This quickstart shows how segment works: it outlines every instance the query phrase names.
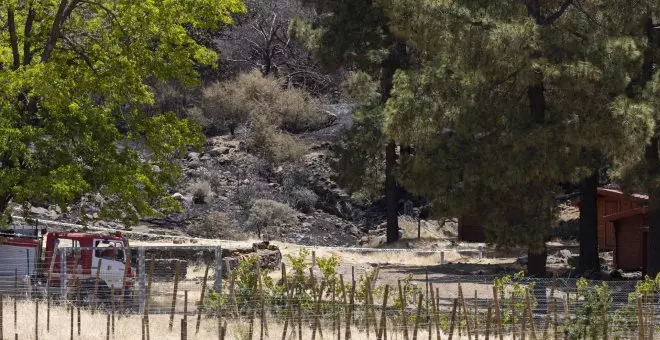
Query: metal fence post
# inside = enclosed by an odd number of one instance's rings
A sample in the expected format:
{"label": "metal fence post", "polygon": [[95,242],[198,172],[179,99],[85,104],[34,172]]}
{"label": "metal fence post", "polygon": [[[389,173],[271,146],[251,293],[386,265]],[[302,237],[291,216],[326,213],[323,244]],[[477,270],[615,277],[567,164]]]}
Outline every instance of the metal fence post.
{"label": "metal fence post", "polygon": [[145,279],[146,275],[145,264],[145,251],[144,247],[138,247],[138,261],[139,283],[139,313],[143,315],[146,301],[146,286]]}
{"label": "metal fence post", "polygon": [[68,282],[67,277],[66,252],[66,249],[62,249],[60,252],[60,294],[62,298],[66,298],[67,294],[67,286]]}
{"label": "metal fence post", "polygon": [[440,264],[443,265],[445,264],[445,253],[446,252],[442,251],[440,253]]}
{"label": "metal fence post", "polygon": [[214,289],[220,296],[222,293],[222,249],[219,245],[215,249],[215,276]]}

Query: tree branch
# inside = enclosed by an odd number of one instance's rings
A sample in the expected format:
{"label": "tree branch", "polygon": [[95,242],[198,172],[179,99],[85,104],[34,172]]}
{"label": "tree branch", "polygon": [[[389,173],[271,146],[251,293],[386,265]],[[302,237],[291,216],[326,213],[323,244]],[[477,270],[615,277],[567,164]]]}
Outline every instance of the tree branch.
{"label": "tree branch", "polygon": [[20,65],[20,56],[18,46],[18,40],[15,21],[13,5],[9,5],[7,11],[8,26],[10,37],[10,42],[12,51],[13,61],[13,69],[17,69]]}
{"label": "tree branch", "polygon": [[95,75],[97,75],[97,71],[88,55],[84,53],[83,49],[79,49],[74,42],[66,37],[63,37],[63,39],[75,54],[82,58]]}
{"label": "tree branch", "polygon": [[61,30],[64,24],[69,17],[71,13],[75,8],[82,0],[71,0],[70,4],[67,0],[61,0],[52,26],[41,58],[41,62],[45,63],[49,60],[53,50],[54,50],[57,40],[60,36]]}
{"label": "tree branch", "polygon": [[547,25],[552,25],[556,20],[560,18],[563,14],[573,2],[573,0],[565,0],[560,7],[559,10],[544,20],[544,24]]}
{"label": "tree branch", "polygon": [[32,59],[31,42],[31,36],[34,18],[35,18],[35,13],[32,2],[29,2],[29,8],[28,13],[25,24],[24,33],[24,40],[23,65],[29,65]]}

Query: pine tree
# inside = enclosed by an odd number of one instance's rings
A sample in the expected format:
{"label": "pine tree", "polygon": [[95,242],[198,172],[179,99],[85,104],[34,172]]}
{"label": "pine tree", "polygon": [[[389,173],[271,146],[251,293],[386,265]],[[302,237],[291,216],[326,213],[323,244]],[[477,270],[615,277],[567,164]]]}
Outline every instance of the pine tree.
{"label": "pine tree", "polygon": [[[298,21],[295,25],[296,35],[307,41],[307,47],[313,51],[317,59],[327,67],[334,68],[357,69],[367,73],[379,83],[379,100],[362,106],[359,110],[369,116],[369,119],[358,119],[356,127],[350,135],[357,137],[344,146],[358,145],[356,150],[349,149],[343,154],[361,153],[364,162],[350,163],[345,159],[340,159],[338,164],[349,164],[350,168],[339,171],[349,175],[339,177],[348,180],[349,187],[362,182],[366,178],[357,175],[374,174],[367,167],[383,160],[384,164],[384,186],[387,209],[387,242],[393,242],[399,239],[398,226],[398,187],[395,175],[398,160],[396,143],[383,133],[383,108],[390,95],[395,72],[399,69],[405,68],[408,63],[409,53],[405,40],[400,39],[392,33],[382,7],[372,0],[302,0],[309,5],[314,5],[319,19],[312,23]],[[369,142],[369,147],[356,143],[361,140]],[[372,148],[374,143],[383,144],[381,148]],[[374,150],[372,154],[363,154],[367,150]],[[363,136],[363,132],[370,133]]]}
{"label": "pine tree", "polygon": [[384,0],[395,31],[411,39],[425,54],[424,64],[419,70],[398,74],[392,96],[388,104],[388,131],[398,142],[414,145],[416,153],[406,166],[406,187],[431,199],[437,209],[453,215],[477,213],[485,217],[488,239],[499,246],[523,245],[529,248],[529,274],[545,275],[545,245],[554,217],[552,197],[558,192],[557,183],[592,177],[595,157],[584,157],[600,153],[624,163],[645,143],[651,131],[650,112],[643,107],[618,105],[635,69],[637,55],[636,40],[611,28],[593,22],[609,14],[600,8],[610,3],[530,0],[507,2],[468,1]]}

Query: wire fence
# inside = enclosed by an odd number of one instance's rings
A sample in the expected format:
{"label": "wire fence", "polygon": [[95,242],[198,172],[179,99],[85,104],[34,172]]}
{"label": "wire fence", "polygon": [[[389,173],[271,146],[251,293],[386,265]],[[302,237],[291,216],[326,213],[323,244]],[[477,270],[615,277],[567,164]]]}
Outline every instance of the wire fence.
{"label": "wire fence", "polygon": [[[655,286],[649,290],[640,290],[636,281],[594,281],[561,278],[540,279],[512,276],[504,278],[493,275],[429,275],[429,270],[417,270],[414,274],[382,275],[379,266],[342,268],[342,264],[329,257],[316,257],[315,253],[303,251],[283,261],[281,253],[264,243],[244,249],[223,249],[217,246],[138,247],[124,250],[107,247],[61,247],[49,253],[28,248],[13,252],[14,256],[4,256],[0,269],[0,290],[5,319],[11,315],[32,318],[41,307],[42,320],[34,326],[35,332],[43,332],[43,310],[66,320],[70,313],[83,314],[83,319],[90,320],[106,317],[114,323],[114,315],[141,326],[133,332],[121,335],[126,338],[168,338],[155,335],[164,330],[179,337],[176,328],[183,329],[180,320],[193,318],[196,332],[215,332],[213,337],[232,339],[311,339],[332,333],[333,339],[390,339],[446,339],[451,333],[454,338],[542,338],[654,338],[658,303]],[[410,253],[391,249],[386,251],[405,256]],[[96,331],[101,320],[86,325]],[[363,248],[342,250],[364,252]]]}

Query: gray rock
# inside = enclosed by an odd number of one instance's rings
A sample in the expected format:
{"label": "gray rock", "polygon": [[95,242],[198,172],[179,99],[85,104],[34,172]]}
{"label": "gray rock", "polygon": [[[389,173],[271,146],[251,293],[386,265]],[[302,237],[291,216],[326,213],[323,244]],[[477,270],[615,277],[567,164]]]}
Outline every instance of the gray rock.
{"label": "gray rock", "polygon": [[187,159],[190,160],[196,160],[200,158],[200,154],[196,152],[189,152],[187,155]]}
{"label": "gray rock", "polygon": [[225,147],[219,146],[220,147],[215,147],[210,150],[209,153],[212,156],[219,157],[217,156],[225,155],[229,153],[229,149]]}
{"label": "gray rock", "polygon": [[200,167],[201,166],[201,162],[197,159],[193,160],[188,163],[188,168],[192,169],[196,169]]}
{"label": "gray rock", "polygon": [[180,201],[180,202],[185,200],[184,195],[180,193],[177,192],[172,195],[172,199],[173,198],[178,201]]}

